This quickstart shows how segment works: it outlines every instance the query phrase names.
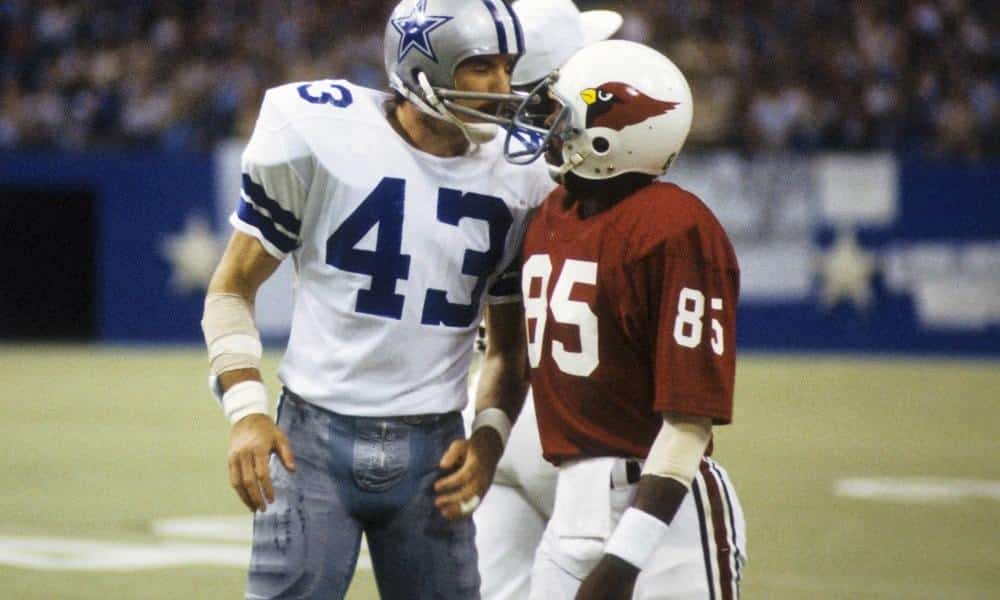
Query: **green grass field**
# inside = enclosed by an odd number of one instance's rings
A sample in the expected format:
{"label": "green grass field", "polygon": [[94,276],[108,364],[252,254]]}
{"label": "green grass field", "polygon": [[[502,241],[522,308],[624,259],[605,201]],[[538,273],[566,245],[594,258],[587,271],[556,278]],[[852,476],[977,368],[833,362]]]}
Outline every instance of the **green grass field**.
{"label": "green grass field", "polygon": [[[1000,410],[1000,363],[991,361],[870,360],[822,357],[744,356],[739,363],[735,425],[718,431],[716,457],[729,468],[747,511],[750,544],[745,599],[992,598],[1000,596]],[[5,394],[0,406],[0,433],[5,444],[0,495],[0,599],[187,599],[242,598],[243,570],[235,566],[189,565],[95,570],[10,565],[30,554],[16,544],[32,538],[65,538],[175,550],[198,539],[171,540],[152,531],[154,520],[179,517],[241,514],[241,505],[229,488],[225,467],[227,426],[205,388],[202,350],[0,346],[0,376]],[[945,490],[966,491],[968,496],[929,501],[918,493],[908,502],[836,496],[837,480],[862,477],[926,477],[977,481],[945,483]],[[360,571],[348,597],[355,600],[377,598],[370,572]],[[66,550],[41,546],[30,553],[57,562],[66,558]],[[272,373],[278,356],[268,356],[268,369]],[[228,542],[239,553],[245,544]]]}

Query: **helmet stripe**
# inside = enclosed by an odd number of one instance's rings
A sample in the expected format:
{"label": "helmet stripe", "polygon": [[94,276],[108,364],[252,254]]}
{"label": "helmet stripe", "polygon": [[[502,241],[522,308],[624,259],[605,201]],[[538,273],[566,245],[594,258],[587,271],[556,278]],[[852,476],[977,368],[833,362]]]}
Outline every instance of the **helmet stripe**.
{"label": "helmet stripe", "polygon": [[498,38],[499,50],[499,54],[508,54],[508,45],[506,29],[503,24],[493,0],[482,0],[490,12],[495,24]]}
{"label": "helmet stripe", "polygon": [[523,54],[525,51],[523,32],[521,25],[517,16],[508,3],[501,0],[501,3],[509,14],[513,24],[515,32],[516,44],[516,54]]}

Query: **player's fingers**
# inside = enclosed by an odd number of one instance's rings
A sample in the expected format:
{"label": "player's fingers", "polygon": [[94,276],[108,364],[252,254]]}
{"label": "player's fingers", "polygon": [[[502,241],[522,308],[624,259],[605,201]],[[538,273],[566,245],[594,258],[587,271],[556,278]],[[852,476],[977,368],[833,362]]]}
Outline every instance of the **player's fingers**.
{"label": "player's fingers", "polygon": [[449,504],[459,504],[474,496],[480,495],[480,491],[473,480],[467,479],[459,484],[439,492],[435,499],[435,506],[440,508]]}
{"label": "player's fingers", "polygon": [[293,452],[290,444],[285,434],[279,430],[275,441],[275,445],[278,456],[285,468],[290,471],[295,471],[296,469],[294,452]]}
{"label": "player's fingers", "polygon": [[255,509],[249,497],[243,487],[239,464],[238,457],[234,455],[228,460],[229,474],[230,482],[231,486],[238,495],[243,503],[252,511]]}
{"label": "player's fingers", "polygon": [[442,509],[452,505],[457,506],[463,502],[469,495],[461,490],[457,491],[458,492],[437,496],[434,501],[435,507]]}
{"label": "player's fingers", "polygon": [[252,454],[248,453],[241,453],[240,458],[240,471],[242,487],[244,489],[251,501],[252,510],[256,510],[264,508],[265,504],[261,495],[257,478],[254,470]]}
{"label": "player's fingers", "polygon": [[254,466],[254,471],[267,502],[269,503],[274,501],[274,492],[269,470],[269,455],[266,453],[258,453],[253,456]]}
{"label": "player's fingers", "polygon": [[468,494],[464,492],[463,493],[451,495],[446,498],[442,498],[435,502],[436,506],[444,517],[450,519],[464,518],[471,515],[480,504],[480,496],[475,494]]}
{"label": "player's fingers", "polygon": [[467,444],[465,440],[455,440],[451,444],[442,457],[439,463],[441,469],[449,470],[454,468],[460,464],[466,452],[466,448]]}
{"label": "player's fingers", "polygon": [[442,516],[450,520],[458,519],[464,516],[460,508],[462,501],[458,495],[453,495],[448,502],[444,502],[436,501],[435,504]]}
{"label": "player's fingers", "polygon": [[463,487],[467,484],[470,478],[470,471],[464,467],[450,474],[437,480],[434,485],[435,492],[441,493],[453,491]]}
{"label": "player's fingers", "polygon": [[456,503],[440,509],[440,513],[447,519],[452,521],[460,519],[466,516],[462,514]]}

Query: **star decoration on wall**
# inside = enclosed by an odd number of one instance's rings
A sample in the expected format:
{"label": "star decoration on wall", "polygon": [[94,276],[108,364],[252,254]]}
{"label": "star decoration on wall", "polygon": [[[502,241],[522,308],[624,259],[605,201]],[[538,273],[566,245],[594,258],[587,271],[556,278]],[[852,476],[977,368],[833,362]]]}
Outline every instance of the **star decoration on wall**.
{"label": "star decoration on wall", "polygon": [[160,251],[170,264],[172,272],[171,285],[179,294],[206,290],[223,251],[224,242],[217,237],[205,218],[198,216],[188,217],[184,228],[180,233],[167,235],[160,245]]}
{"label": "star decoration on wall", "polygon": [[853,230],[839,231],[835,243],[819,258],[820,300],[828,309],[842,302],[849,302],[861,311],[870,308],[873,298],[872,280],[877,267],[875,257],[860,246]]}
{"label": "star decoration on wall", "polygon": [[400,18],[392,19],[391,24],[401,36],[398,50],[397,59],[401,61],[409,51],[415,48],[433,61],[438,62],[431,43],[429,35],[435,29],[453,18],[441,15],[426,15],[427,5],[427,0],[419,0],[409,15]]}

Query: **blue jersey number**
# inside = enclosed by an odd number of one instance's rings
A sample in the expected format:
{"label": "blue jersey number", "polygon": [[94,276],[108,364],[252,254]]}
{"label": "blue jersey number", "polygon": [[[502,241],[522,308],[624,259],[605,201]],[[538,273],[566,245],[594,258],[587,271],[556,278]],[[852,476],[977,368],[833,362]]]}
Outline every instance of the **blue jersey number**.
{"label": "blue jersey number", "polygon": [[479,277],[471,294],[471,302],[467,304],[455,304],[448,301],[446,291],[434,289],[427,290],[422,318],[422,324],[462,327],[471,325],[479,312],[479,301],[488,277],[493,273],[502,258],[503,250],[502,244],[511,226],[513,220],[509,210],[501,199],[475,193],[463,193],[457,190],[444,188],[439,191],[437,217],[439,221],[457,227],[462,218],[470,218],[484,221],[488,224],[490,245],[486,252],[466,250],[463,260],[462,274]]}
{"label": "blue jersey number", "polygon": [[[315,104],[329,104],[343,109],[353,103],[353,99],[352,95],[348,89],[341,85],[333,83],[323,86],[317,83],[308,83],[299,86],[297,89],[300,97],[308,102]],[[318,88],[320,90],[317,95],[314,88]],[[327,90],[332,90],[334,94]]]}
{"label": "blue jersey number", "polygon": [[[384,178],[361,204],[327,240],[327,263],[342,270],[372,276],[369,290],[359,290],[355,307],[358,312],[399,319],[402,315],[404,296],[395,293],[396,280],[409,278],[410,257],[401,253],[401,246],[405,189],[405,181],[397,178]],[[360,250],[355,247],[375,225],[379,227],[375,251]]]}
{"label": "blue jersey number", "polygon": [[[361,204],[327,240],[327,264],[345,271],[371,276],[371,287],[359,291],[355,306],[357,312],[397,319],[402,317],[404,297],[395,293],[396,281],[409,278],[410,256],[401,253],[402,230],[405,198],[405,181],[400,178],[383,178]],[[463,217],[485,221],[489,228],[490,247],[484,252],[467,249],[463,258],[462,273],[479,278],[472,290],[470,304],[459,304],[448,302],[446,290],[427,289],[421,322],[425,324],[464,327],[471,325],[478,314],[479,304],[487,280],[502,260],[504,241],[513,221],[510,211],[500,198],[444,188],[439,190],[437,217],[440,222],[457,227]],[[377,225],[378,230],[375,250],[361,250],[356,246]]]}

